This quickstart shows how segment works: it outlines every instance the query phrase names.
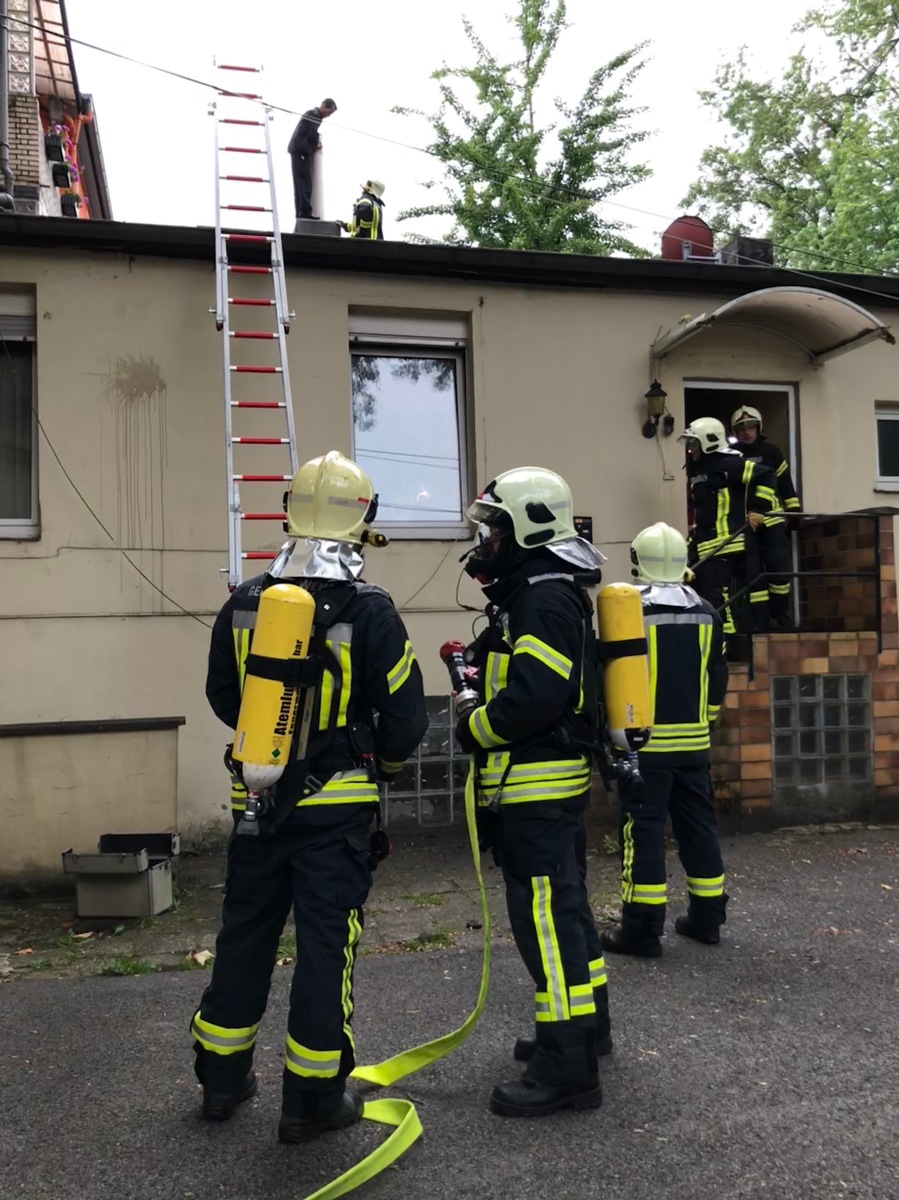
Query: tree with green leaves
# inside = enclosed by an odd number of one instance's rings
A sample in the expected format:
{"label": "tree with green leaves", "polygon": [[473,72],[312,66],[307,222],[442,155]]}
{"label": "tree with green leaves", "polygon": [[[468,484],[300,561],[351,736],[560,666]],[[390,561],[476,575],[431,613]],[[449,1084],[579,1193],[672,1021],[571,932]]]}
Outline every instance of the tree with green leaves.
{"label": "tree with green leaves", "polygon": [[755,79],[745,52],[717,71],[714,87],[699,96],[729,127],[725,140],[702,153],[699,178],[691,187],[683,203],[698,210],[719,233],[750,233],[772,238],[777,264],[807,269],[875,272],[899,269],[899,4],[890,0],[835,0],[810,11],[795,28],[807,37],[806,49],[792,56],[778,81]]}
{"label": "tree with green leaves", "polygon": [[[429,120],[434,134],[428,149],[444,166],[444,179],[423,184],[445,190],[445,199],[400,213],[398,221],[435,216],[452,216],[455,227],[443,240],[453,244],[598,254],[620,251],[644,257],[647,252],[628,238],[629,226],[598,211],[597,204],[652,174],[646,165],[632,160],[632,151],[649,135],[632,124],[641,111],[630,100],[632,84],[645,63],[640,59],[645,43],[624,51],[593,72],[580,99],[573,106],[555,99],[556,122],[541,126],[536,116],[546,71],[566,26],[565,0],[518,0],[518,12],[508,20],[516,27],[521,51],[517,61],[502,64],[483,42],[467,19],[462,21],[475,58],[474,66],[442,67],[431,76],[439,85],[441,103],[434,115],[402,107],[393,111]],[[435,240],[412,233],[410,240],[424,242]]]}

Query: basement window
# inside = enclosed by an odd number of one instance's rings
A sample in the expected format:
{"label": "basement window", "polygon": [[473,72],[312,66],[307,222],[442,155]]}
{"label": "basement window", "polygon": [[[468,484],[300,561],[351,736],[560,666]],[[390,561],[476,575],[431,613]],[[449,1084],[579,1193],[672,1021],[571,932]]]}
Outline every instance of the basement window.
{"label": "basement window", "polygon": [[463,514],[469,496],[466,387],[468,346],[467,323],[463,318],[414,317],[389,312],[349,313],[351,395],[353,426],[353,458],[371,477],[380,500],[376,524],[394,537],[455,539],[469,530]]}
{"label": "basement window", "polygon": [[802,787],[837,784],[854,785],[872,780],[872,715],[870,674],[847,675],[811,675],[774,677],[771,684],[772,730],[775,786]]}
{"label": "basement window", "polygon": [[452,825],[457,811],[461,812],[464,805],[464,788],[469,765],[469,756],[461,751],[456,744],[454,734],[455,719],[450,696],[426,697],[429,728],[415,754],[407,763],[396,781],[387,785],[384,806],[385,824],[389,826],[401,821],[414,823],[424,827],[435,827]]}

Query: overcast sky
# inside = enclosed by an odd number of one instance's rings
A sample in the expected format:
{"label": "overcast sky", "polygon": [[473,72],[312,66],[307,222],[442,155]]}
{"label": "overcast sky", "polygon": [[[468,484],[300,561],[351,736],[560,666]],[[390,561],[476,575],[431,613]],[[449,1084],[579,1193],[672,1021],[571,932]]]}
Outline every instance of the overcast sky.
{"label": "overcast sky", "polygon": [[[503,19],[516,0],[446,0],[424,4],[419,0],[350,0],[316,6],[280,0],[158,0],[137,19],[133,5],[117,0],[66,0],[71,36],[203,79],[218,79],[211,60],[266,66],[261,90],[271,102],[301,111],[332,95],[340,109],[323,127],[326,216],[347,218],[361,181],[373,177],[384,179],[389,238],[415,228],[433,235],[444,231],[418,223],[395,224],[396,211],[434,199],[420,183],[439,174],[437,161],[415,149],[429,141],[426,123],[390,114],[394,104],[434,111],[438,90],[429,73],[444,62],[461,66],[471,60],[460,17],[472,15],[477,31],[499,57],[513,54],[514,31]],[[761,72],[775,74],[796,42],[789,29],[809,6],[809,0],[758,0],[749,7],[719,0],[695,0],[689,5],[653,0],[611,4],[600,0],[568,0],[569,23],[552,64],[543,105],[550,111],[555,94],[574,102],[592,70],[626,47],[650,38],[649,63],[637,85],[636,99],[647,107],[645,125],[656,132],[643,148],[655,176],[617,199],[659,217],[609,206],[607,212],[633,221],[635,240],[651,248],[695,175],[700,152],[716,135],[715,122],[699,105],[695,91],[710,82],[717,63],[746,43]],[[213,223],[212,127],[207,112],[209,92],[76,45],[74,51],[80,88],[93,94],[116,220],[192,226]],[[296,119],[279,113],[272,127],[280,210],[284,229],[292,228],[292,190],[286,145]],[[230,170],[248,174],[246,156],[231,156]],[[230,198],[251,203],[252,185],[236,185],[246,190]]]}

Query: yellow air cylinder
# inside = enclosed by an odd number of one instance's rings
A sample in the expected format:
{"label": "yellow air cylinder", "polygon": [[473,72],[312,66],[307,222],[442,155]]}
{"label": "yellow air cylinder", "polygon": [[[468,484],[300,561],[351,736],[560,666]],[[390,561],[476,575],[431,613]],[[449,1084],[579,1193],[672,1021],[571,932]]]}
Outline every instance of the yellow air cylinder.
{"label": "yellow air cylinder", "polygon": [[600,589],[596,602],[598,627],[603,650],[603,688],[606,719],[612,744],[621,752],[632,753],[644,747],[649,740],[652,721],[652,705],[649,682],[649,667],[646,646],[641,597],[637,588],[628,583],[611,583]]}
{"label": "yellow air cylinder", "polygon": [[251,792],[262,792],[277,782],[287,764],[297,715],[300,693],[295,685],[268,678],[253,672],[253,656],[272,661],[272,668],[276,673],[279,664],[305,659],[308,654],[316,603],[307,591],[293,584],[279,583],[264,590],[261,595],[248,663],[234,743],[233,758],[242,764],[243,781]]}

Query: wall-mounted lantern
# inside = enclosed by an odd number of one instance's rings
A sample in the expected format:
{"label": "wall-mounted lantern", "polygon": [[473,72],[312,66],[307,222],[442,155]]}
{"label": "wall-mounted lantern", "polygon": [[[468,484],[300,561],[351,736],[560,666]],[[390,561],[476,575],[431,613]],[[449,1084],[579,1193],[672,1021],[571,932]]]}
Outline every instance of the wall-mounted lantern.
{"label": "wall-mounted lantern", "polygon": [[654,379],[644,397],[647,405],[647,418],[642,427],[642,433],[645,438],[650,439],[656,436],[661,420],[663,436],[668,436],[673,432],[674,424],[674,417],[668,412],[666,403],[667,395],[658,380]]}

